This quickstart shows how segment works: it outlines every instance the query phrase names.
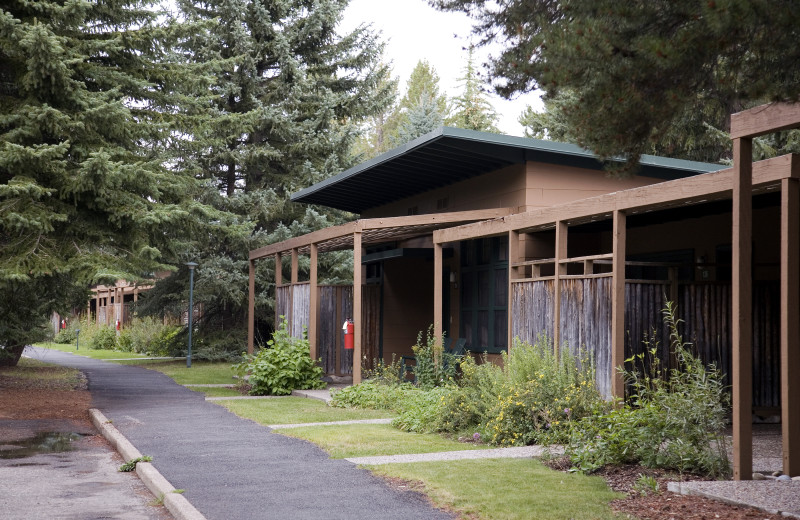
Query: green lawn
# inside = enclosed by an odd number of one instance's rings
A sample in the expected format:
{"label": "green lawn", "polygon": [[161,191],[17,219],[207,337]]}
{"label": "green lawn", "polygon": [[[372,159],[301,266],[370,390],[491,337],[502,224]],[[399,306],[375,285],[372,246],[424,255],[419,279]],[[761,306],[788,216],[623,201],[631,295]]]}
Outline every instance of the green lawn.
{"label": "green lawn", "polygon": [[420,434],[404,432],[389,425],[360,424],[354,425],[304,427],[276,431],[278,433],[304,439],[320,446],[330,454],[332,458],[342,458],[366,456],[407,454],[480,449],[488,448],[488,446],[457,442],[435,434]]}
{"label": "green lawn", "polygon": [[203,393],[208,397],[238,397],[243,395],[237,390],[233,388],[215,387],[189,387],[191,390]]}
{"label": "green lawn", "polygon": [[116,363],[125,364],[131,364],[162,372],[173,379],[179,384],[232,384],[236,381],[233,377],[234,373],[229,362],[192,361],[192,368],[187,368],[185,360],[144,360],[117,361]]}
{"label": "green lawn", "polygon": [[126,352],[114,350],[96,350],[81,346],[76,350],[76,344],[39,343],[34,346],[69,353],[91,358],[104,360],[122,358],[140,358],[147,359],[146,355],[130,352]]}
{"label": "green lawn", "polygon": [[347,409],[330,407],[322,401],[314,399],[298,397],[281,397],[281,398],[257,400],[233,400],[216,402],[239,416],[251,419],[263,425],[278,424],[296,424],[318,422],[355,420],[393,417],[390,413],[386,411],[363,409]]}
{"label": "green lawn", "polygon": [[456,461],[381,465],[368,467],[374,472],[381,475],[422,482],[420,490],[430,496],[435,505],[457,511],[467,518],[478,518],[482,520],[525,520],[612,519],[617,518],[608,505],[611,500],[623,497],[611,491],[602,478],[553,471],[532,459],[484,459]]}

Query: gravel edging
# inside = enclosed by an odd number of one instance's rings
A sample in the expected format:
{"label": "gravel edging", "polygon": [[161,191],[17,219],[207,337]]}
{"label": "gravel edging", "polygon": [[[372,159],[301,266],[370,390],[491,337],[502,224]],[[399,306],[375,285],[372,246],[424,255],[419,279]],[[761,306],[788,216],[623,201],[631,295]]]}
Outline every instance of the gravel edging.
{"label": "gravel edging", "polygon": [[349,462],[361,465],[369,465],[444,461],[499,458],[531,458],[540,457],[546,453],[557,455],[564,452],[555,447],[546,448],[541,446],[526,446],[522,447],[500,448],[481,450],[465,450],[445,452],[438,452],[419,454],[411,454],[384,456],[353,457],[343,459]]}
{"label": "gravel edging", "polygon": [[[708,481],[672,482],[668,484],[668,490],[675,493],[701,496],[737,506],[755,507],[772,514],[778,514],[793,518],[800,518],[800,481],[783,482],[771,480],[755,481]],[[786,488],[793,488],[795,492],[791,492]]]}
{"label": "gravel edging", "polygon": [[[138,462],[135,469],[136,474],[150,491],[157,499],[162,500],[164,505],[176,520],[208,520],[192,504],[169,483],[151,463]],[[143,456],[111,423],[99,410],[92,408],[89,412],[92,422],[99,431],[120,454],[126,462]]]}

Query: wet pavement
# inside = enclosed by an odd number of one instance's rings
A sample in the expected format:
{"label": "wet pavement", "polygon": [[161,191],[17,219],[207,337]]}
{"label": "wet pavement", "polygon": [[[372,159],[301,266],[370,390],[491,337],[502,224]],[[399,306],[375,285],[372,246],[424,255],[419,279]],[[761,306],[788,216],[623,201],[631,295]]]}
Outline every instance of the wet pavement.
{"label": "wet pavement", "polygon": [[0,420],[0,517],[6,520],[56,519],[71,520],[110,519],[125,520],[165,520],[171,518],[163,507],[148,505],[154,498],[134,474],[117,472],[117,468],[123,462],[113,449],[87,423],[65,420]]}

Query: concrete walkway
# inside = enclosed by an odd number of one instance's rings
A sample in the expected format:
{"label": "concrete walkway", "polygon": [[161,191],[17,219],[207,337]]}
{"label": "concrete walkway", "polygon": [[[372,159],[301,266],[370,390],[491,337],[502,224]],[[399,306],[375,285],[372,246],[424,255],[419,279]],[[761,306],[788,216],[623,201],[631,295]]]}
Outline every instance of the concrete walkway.
{"label": "concrete walkway", "polygon": [[305,441],[271,433],[268,428],[238,417],[221,407],[206,402],[203,395],[177,384],[161,373],[134,366],[119,365],[45,349],[27,348],[26,356],[79,369],[87,375],[94,407],[102,411],[119,431],[144,454],[153,457],[153,464],[172,485],[185,491],[184,496],[209,520],[276,518],[281,519],[447,519],[453,516],[430,507],[423,495],[391,488],[369,472],[346,461],[330,459],[324,451]]}

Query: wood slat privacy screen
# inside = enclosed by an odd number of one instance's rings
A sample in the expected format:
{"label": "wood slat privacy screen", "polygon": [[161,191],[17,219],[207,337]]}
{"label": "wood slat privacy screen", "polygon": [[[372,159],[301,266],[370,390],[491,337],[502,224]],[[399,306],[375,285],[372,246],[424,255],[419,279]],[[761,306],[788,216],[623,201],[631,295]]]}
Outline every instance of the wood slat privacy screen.
{"label": "wood slat privacy screen", "polygon": [[[318,339],[318,356],[321,360],[322,368],[326,374],[351,375],[353,368],[353,351],[345,349],[342,327],[345,320],[352,317],[353,307],[353,286],[335,285],[319,285]],[[276,294],[276,304],[280,315],[284,315],[289,323],[292,336],[301,338],[304,328],[309,325],[310,284],[295,284],[278,287]],[[376,285],[363,285],[362,290],[362,353],[365,359],[362,365],[371,368],[379,352],[380,298],[380,287]]]}
{"label": "wood slat privacy screen", "polygon": [[[561,280],[561,299],[560,332],[562,340],[574,354],[583,349],[594,361],[598,391],[610,397],[611,362],[610,355],[610,305],[611,277],[596,278],[574,278]],[[679,329],[685,342],[691,343],[691,349],[707,363],[715,363],[726,375],[726,383],[730,385],[731,361],[731,287],[729,283],[679,283],[678,288],[678,307]],[[757,408],[775,408],[780,406],[779,383],[779,287],[777,282],[756,282],[754,286],[753,307],[753,406]],[[676,361],[671,354],[669,332],[663,323],[663,313],[670,288],[668,283],[627,282],[625,313],[625,359],[655,348],[662,367],[675,367]],[[513,336],[525,342],[534,342],[541,333],[552,339],[553,307],[553,279],[514,282],[512,289]]]}

